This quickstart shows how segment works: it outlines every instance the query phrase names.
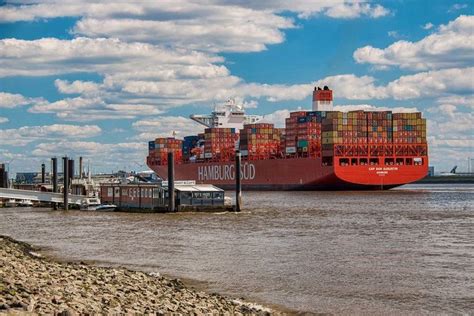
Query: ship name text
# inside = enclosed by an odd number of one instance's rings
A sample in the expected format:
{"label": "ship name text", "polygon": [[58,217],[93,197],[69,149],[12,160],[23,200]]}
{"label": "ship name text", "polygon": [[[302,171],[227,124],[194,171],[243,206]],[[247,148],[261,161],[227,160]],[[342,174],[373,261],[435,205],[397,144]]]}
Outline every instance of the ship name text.
{"label": "ship name text", "polygon": [[[215,180],[235,180],[235,165],[231,164],[224,165],[218,165],[198,166],[198,181]],[[251,180],[255,179],[256,171],[254,164],[250,163],[245,163],[241,165],[241,180]]]}

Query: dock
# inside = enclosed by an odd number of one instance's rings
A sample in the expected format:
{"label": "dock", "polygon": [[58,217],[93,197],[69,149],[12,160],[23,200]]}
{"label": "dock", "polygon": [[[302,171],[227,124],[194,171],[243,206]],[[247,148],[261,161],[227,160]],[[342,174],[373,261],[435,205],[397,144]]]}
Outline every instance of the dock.
{"label": "dock", "polygon": [[[63,193],[59,193],[39,191],[26,190],[7,188],[0,188],[0,198],[7,199],[24,200],[28,200],[41,202],[60,203],[64,203],[64,198]],[[75,205],[80,205],[82,200],[87,196],[80,195],[76,195],[68,194],[69,199],[68,203]]]}

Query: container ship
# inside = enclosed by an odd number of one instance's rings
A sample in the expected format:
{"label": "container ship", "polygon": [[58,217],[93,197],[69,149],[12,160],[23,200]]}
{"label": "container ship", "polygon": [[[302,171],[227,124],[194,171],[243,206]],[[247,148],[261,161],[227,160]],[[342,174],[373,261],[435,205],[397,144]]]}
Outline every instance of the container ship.
{"label": "container ship", "polygon": [[175,180],[193,180],[197,183],[212,184],[227,189],[233,189],[235,184],[235,154],[238,149],[242,155],[241,176],[243,190],[384,190],[419,180],[428,174],[428,151],[426,139],[426,122],[421,113],[394,113],[390,111],[356,111],[342,112],[333,110],[333,91],[326,87],[314,87],[312,111],[294,111],[285,119],[285,128],[276,128],[273,124],[265,123],[260,116],[245,115],[244,108],[231,101],[215,109],[210,115],[191,115],[191,119],[206,126],[203,133],[178,139],[173,137],[156,139],[149,142],[148,166],[162,179],[167,180],[167,153],[173,151],[175,159]]}

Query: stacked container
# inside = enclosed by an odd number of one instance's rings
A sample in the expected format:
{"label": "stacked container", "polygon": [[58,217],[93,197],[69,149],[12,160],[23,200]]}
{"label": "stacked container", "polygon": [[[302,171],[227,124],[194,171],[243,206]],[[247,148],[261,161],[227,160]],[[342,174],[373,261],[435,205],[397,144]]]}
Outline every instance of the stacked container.
{"label": "stacked container", "polygon": [[183,156],[186,160],[187,159],[192,155],[192,151],[196,146],[198,142],[199,138],[199,136],[192,135],[194,136],[185,136],[182,145]]}
{"label": "stacked container", "polygon": [[299,111],[290,113],[290,117],[286,119],[286,125],[285,133],[286,135],[285,150],[286,154],[301,153],[319,154],[321,147],[321,123],[326,112],[322,111]]}
{"label": "stacked container", "polygon": [[380,112],[366,112],[367,118],[367,123],[368,131],[367,129],[368,143],[371,144],[385,144],[393,142],[392,117],[392,111],[382,111]]}
{"label": "stacked container", "polygon": [[204,139],[205,140],[204,147],[204,158],[207,159],[218,158],[222,160],[227,160],[233,157],[235,153],[236,143],[238,140],[238,135],[235,130],[235,128],[205,128]]}
{"label": "stacked container", "polygon": [[183,141],[178,139],[172,138],[156,138],[155,141],[149,141],[149,157],[151,158],[159,164],[167,164],[167,156],[169,152],[174,152],[174,158],[177,163],[181,162],[183,157],[182,146]]}
{"label": "stacked container", "polygon": [[426,143],[426,119],[422,118],[420,111],[415,113],[397,113],[393,114],[393,142],[396,144],[403,144]]}
{"label": "stacked container", "polygon": [[244,125],[244,128],[240,130],[240,146],[241,154],[250,158],[268,158],[272,156],[276,156],[280,151],[281,133],[281,129],[275,128],[273,124],[261,123],[251,124]]}

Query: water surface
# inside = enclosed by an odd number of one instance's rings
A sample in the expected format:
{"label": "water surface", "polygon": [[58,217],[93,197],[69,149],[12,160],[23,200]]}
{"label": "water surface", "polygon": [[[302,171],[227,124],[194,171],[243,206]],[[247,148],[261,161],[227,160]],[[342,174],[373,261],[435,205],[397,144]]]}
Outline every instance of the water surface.
{"label": "water surface", "polygon": [[69,260],[90,260],[110,265],[125,265],[138,269],[201,281],[208,290],[300,311],[342,314],[404,314],[469,313],[474,311],[474,187],[470,185],[408,185],[397,189],[381,192],[244,192],[244,212],[237,214],[228,213],[148,214],[102,213],[74,211],[67,212],[35,208],[20,208],[0,209],[0,233],[49,249],[50,254]]}

